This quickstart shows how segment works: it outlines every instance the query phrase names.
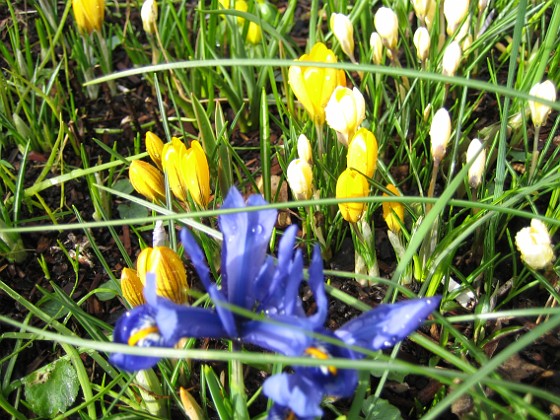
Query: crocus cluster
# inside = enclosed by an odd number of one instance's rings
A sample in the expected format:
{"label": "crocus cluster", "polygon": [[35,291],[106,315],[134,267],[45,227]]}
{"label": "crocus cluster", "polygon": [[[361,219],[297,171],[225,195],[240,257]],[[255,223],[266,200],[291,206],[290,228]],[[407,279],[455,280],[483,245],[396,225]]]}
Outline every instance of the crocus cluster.
{"label": "crocus cluster", "polygon": [[[325,328],[328,306],[324,285],[323,270],[319,247],[315,246],[308,271],[308,286],[314,296],[317,308],[313,314],[307,316],[299,291],[304,277],[302,252],[295,248],[297,227],[293,226],[286,230],[279,244],[277,260],[266,254],[277,214],[275,209],[251,211],[250,207],[266,205],[264,199],[257,195],[250,196],[246,206],[240,193],[233,188],[225,199],[223,208],[241,210],[241,212],[220,215],[219,225],[224,237],[221,264],[221,289],[212,280],[202,251],[193,237],[187,230],[183,230],[181,236],[184,247],[215,306],[211,309],[179,305],[157,294],[155,277],[148,273],[144,292],[146,303],[130,310],[119,319],[114,331],[114,342],[142,347],[172,347],[183,337],[231,339],[289,356],[318,358],[325,361],[325,365],[317,367],[294,367],[292,372],[274,375],[265,381],[262,391],[275,402],[268,418],[284,413],[291,413],[301,419],[313,418],[322,414],[320,404],[325,395],[347,397],[352,395],[358,380],[357,371],[350,369],[339,369],[327,363],[331,357],[354,359],[364,357],[358,348],[373,351],[392,346],[415,330],[439,304],[439,297],[405,301],[390,305],[382,305],[350,321],[334,331]],[[111,362],[124,370],[133,371],[150,368],[158,362],[159,357],[118,354],[111,354]],[[254,317],[243,316],[231,308],[239,308],[252,313]]]}
{"label": "crocus cluster", "polygon": [[136,191],[153,201],[165,201],[164,173],[166,174],[173,195],[182,203],[188,203],[188,195],[199,207],[206,208],[211,198],[209,167],[206,155],[201,145],[197,140],[192,140],[190,149],[178,138],[173,137],[171,142],[164,144],[162,140],[152,132],[147,132],[146,137],[146,149],[150,157],[157,167],[143,161],[132,161],[129,170],[129,176],[131,183]]}

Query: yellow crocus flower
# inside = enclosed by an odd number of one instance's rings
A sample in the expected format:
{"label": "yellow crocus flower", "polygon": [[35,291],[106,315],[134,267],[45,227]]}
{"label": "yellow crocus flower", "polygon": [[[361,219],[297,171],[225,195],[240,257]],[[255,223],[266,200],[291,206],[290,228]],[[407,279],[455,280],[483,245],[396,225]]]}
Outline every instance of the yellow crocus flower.
{"label": "yellow crocus flower", "polygon": [[[336,188],[336,198],[354,198],[367,196],[369,191],[369,186],[366,178],[361,174],[355,170],[349,168],[342,172],[337,181]],[[355,223],[359,220],[364,212],[366,204],[362,202],[346,202],[338,204],[342,216],[347,222]]]}
{"label": "yellow crocus flower", "polygon": [[202,147],[198,141],[194,140],[191,143],[191,147],[187,152],[185,159],[185,167],[186,171],[187,187],[192,199],[200,206],[205,208],[208,204],[210,200],[210,179],[208,161],[205,153]]}
{"label": "yellow crocus flower", "polygon": [[135,160],[130,164],[129,171],[129,179],[134,189],[143,196],[152,201],[165,201],[165,187],[163,174],[155,167],[143,161]]}
{"label": "yellow crocus flower", "polygon": [[139,306],[145,303],[145,299],[143,294],[143,290],[144,286],[137,273],[136,270],[128,268],[124,268],[121,273],[121,287],[123,296],[130,305],[134,307]]}
{"label": "yellow crocus flower", "polygon": [[145,143],[146,149],[151,159],[156,165],[160,170],[163,170],[162,163],[162,157],[164,144],[160,137],[152,132],[148,131],[145,138]]}
{"label": "yellow crocus flower", "polygon": [[[393,233],[397,233],[400,231],[402,222],[404,221],[404,206],[399,202],[383,202],[382,207],[383,213],[383,217],[388,227]],[[392,184],[388,184],[385,188],[389,191],[395,196],[401,196],[401,195],[397,188]],[[383,196],[386,197],[391,196],[388,194],[383,192]]]}
{"label": "yellow crocus flower", "polygon": [[171,142],[165,144],[162,151],[162,162],[163,170],[167,175],[170,187],[173,194],[177,199],[183,202],[187,202],[187,193],[188,189],[187,184],[187,178],[184,172],[184,164],[187,153],[187,149],[184,143],[176,137],[173,137]]}
{"label": "yellow crocus flower", "polygon": [[[322,68],[310,66],[290,66],[288,74],[289,83],[295,95],[316,124],[322,125],[325,120],[325,108],[333,92],[337,86],[344,86],[346,82],[344,71],[331,68]],[[333,51],[327,48],[324,44],[319,42],[314,45],[309,54],[302,55],[297,61],[307,61],[329,63],[336,63],[337,59]]]}
{"label": "yellow crocus flower", "polygon": [[188,287],[186,272],[182,261],[178,254],[170,248],[165,246],[147,247],[138,255],[137,262],[137,271],[140,281],[145,285],[147,273],[154,273],[156,277],[156,293],[160,296],[165,297],[179,304],[186,303]]}
{"label": "yellow crocus flower", "polygon": [[104,19],[104,0],[72,0],[72,6],[75,20],[79,30],[83,33],[89,34],[96,30],[100,30]]}
{"label": "yellow crocus flower", "polygon": [[360,128],[352,138],[348,147],[347,162],[347,167],[358,171],[370,178],[372,178],[376,169],[378,153],[378,147],[376,139],[372,132],[365,128]]}

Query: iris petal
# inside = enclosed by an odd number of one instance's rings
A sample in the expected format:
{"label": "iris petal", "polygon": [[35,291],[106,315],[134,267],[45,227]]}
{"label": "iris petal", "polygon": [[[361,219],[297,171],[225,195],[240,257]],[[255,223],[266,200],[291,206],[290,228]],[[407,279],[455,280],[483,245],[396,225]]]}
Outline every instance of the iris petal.
{"label": "iris petal", "polygon": [[[276,221],[277,210],[273,209],[250,212],[226,214],[219,216],[219,225],[224,237],[222,252],[222,289],[230,303],[245,308],[251,309],[255,301],[254,289],[255,281],[264,262],[273,227]],[[241,208],[245,207],[242,196],[236,189],[232,188],[227,195],[222,208]],[[268,204],[260,195],[251,195],[247,203],[248,206],[259,206]]]}
{"label": "iris petal", "polygon": [[437,308],[441,299],[439,296],[429,298],[410,300],[388,305],[388,304],[381,305],[348,322],[335,332],[335,335],[349,345],[359,346],[373,351],[394,346],[398,342],[405,338],[420,326],[425,319]]}
{"label": "iris petal", "polygon": [[216,285],[210,279],[210,273],[203,252],[190,232],[186,228],[181,231],[181,240],[186,253],[188,254],[201,280],[212,300],[216,305],[216,309],[222,321],[225,330],[230,337],[234,337],[238,336],[235,320],[231,311],[220,303],[228,303],[222,292],[218,290]]}
{"label": "iris petal", "polygon": [[298,417],[298,419],[313,419],[323,414],[323,410],[319,407],[323,397],[323,393],[319,391],[320,385],[308,380],[305,376],[294,374],[281,373],[273,376],[267,379],[263,385],[263,391],[266,396],[274,400],[276,404],[282,407],[289,407]]}

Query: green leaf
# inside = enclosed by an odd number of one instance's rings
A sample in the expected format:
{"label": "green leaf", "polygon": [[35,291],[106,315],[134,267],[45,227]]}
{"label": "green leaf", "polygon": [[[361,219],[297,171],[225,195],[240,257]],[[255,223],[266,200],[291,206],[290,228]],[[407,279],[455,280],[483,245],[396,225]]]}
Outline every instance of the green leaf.
{"label": "green leaf", "polygon": [[25,394],[25,398],[35,413],[42,417],[52,417],[60,412],[65,412],[75,400],[77,396],[79,388],[79,384],[76,371],[70,361],[61,359],[35,371],[24,379]]}
{"label": "green leaf", "polygon": [[376,420],[380,419],[389,420],[401,420],[402,418],[400,412],[396,407],[391,404],[386,400],[378,398],[374,396],[371,396],[365,400],[362,407],[362,410],[365,416],[366,420]]}
{"label": "green leaf", "polygon": [[95,294],[100,301],[107,301],[112,299],[116,296],[121,294],[121,290],[118,290],[117,286],[114,281],[110,280],[102,284],[101,284],[99,288],[95,290]]}
{"label": "green leaf", "polygon": [[122,203],[117,206],[118,213],[121,219],[130,219],[147,217],[149,213],[147,208],[137,203]]}

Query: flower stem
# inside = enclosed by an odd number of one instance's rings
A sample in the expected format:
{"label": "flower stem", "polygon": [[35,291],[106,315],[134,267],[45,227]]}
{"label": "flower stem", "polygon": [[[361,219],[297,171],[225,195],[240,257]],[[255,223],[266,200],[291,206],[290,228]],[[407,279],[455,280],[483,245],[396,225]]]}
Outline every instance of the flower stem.
{"label": "flower stem", "polygon": [[529,174],[529,182],[532,180],[537,163],[539,154],[538,147],[539,138],[540,130],[541,126],[535,126],[534,133],[533,149],[530,169]]}

